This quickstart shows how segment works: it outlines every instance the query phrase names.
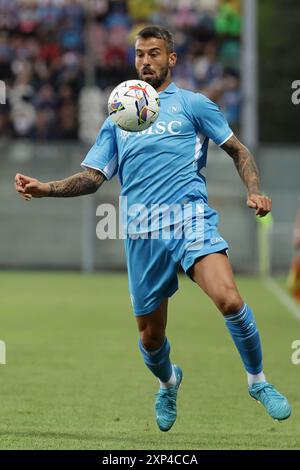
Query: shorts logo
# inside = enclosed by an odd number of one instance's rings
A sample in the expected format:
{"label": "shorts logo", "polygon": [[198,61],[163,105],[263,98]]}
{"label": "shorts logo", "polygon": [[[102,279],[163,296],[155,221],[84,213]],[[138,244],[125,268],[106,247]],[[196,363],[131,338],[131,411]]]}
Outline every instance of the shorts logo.
{"label": "shorts logo", "polygon": [[210,243],[211,245],[215,245],[216,244],[224,241],[222,237],[213,237],[215,238],[211,238]]}

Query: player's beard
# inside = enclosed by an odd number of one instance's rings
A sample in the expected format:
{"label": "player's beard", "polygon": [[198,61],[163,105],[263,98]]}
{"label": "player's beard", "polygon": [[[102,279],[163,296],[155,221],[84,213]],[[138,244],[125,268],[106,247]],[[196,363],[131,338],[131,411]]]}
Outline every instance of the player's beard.
{"label": "player's beard", "polygon": [[159,74],[158,75],[155,71],[153,75],[147,75],[149,76],[143,78],[142,72],[138,72],[139,79],[143,80],[152,85],[154,89],[158,88],[165,82],[169,72],[169,67],[167,66],[161,69]]}

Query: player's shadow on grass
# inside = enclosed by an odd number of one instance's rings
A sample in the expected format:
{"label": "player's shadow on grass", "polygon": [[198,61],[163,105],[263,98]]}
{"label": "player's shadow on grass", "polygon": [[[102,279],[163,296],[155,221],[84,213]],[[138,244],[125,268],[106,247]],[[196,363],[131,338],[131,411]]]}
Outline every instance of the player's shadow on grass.
{"label": "player's shadow on grass", "polygon": [[[149,432],[146,431],[141,437],[137,438],[126,433],[122,433],[122,435],[107,435],[104,433],[60,432],[31,430],[25,431],[0,431],[0,448],[1,446],[1,437],[28,438],[53,439],[61,440],[65,439],[83,441],[93,441],[97,443],[96,447],[92,447],[96,450],[101,450],[102,448],[101,444],[112,441],[113,442],[118,442],[121,444],[130,441],[135,449],[146,449],[148,445],[152,445],[158,449],[159,442],[163,446],[165,445],[160,441],[162,433],[158,432],[154,436],[155,430],[150,430],[151,436],[149,436]],[[171,444],[173,445],[182,446],[182,439],[186,439],[186,434],[182,433],[173,433],[168,435],[170,439],[172,434]]]}
{"label": "player's shadow on grass", "polygon": [[100,440],[105,440],[116,439],[112,435],[111,437],[98,434],[94,433],[95,434],[83,433],[74,433],[62,432],[40,431],[30,430],[28,431],[0,431],[0,440],[2,436],[8,437],[6,436],[25,437],[43,438],[66,439],[86,440],[88,441],[97,440],[102,441]]}

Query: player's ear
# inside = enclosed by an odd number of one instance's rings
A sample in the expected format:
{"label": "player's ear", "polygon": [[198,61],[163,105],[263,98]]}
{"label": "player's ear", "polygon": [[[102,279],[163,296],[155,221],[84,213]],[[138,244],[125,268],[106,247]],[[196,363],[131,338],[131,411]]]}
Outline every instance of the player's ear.
{"label": "player's ear", "polygon": [[172,68],[176,65],[177,59],[177,54],[174,52],[173,52],[169,54],[169,67]]}

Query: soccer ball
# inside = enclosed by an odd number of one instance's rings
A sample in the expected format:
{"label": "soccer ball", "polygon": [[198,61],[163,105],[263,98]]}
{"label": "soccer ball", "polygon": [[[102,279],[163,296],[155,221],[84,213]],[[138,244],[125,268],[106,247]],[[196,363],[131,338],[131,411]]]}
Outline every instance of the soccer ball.
{"label": "soccer ball", "polygon": [[129,80],[119,84],[112,92],[108,100],[108,112],[110,117],[117,126],[126,131],[136,132],[144,130],[151,126],[158,116],[160,108],[160,101],[159,96],[155,89],[149,84],[140,80]]}

